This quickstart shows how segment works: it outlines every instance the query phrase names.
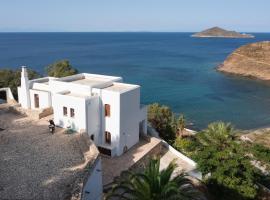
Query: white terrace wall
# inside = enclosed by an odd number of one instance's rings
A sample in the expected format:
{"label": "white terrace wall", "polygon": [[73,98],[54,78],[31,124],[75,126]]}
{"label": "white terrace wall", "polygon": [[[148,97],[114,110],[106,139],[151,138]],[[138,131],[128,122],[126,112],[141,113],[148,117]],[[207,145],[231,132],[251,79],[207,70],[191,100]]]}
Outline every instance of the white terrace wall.
{"label": "white terrace wall", "polygon": [[95,162],[94,168],[93,168],[89,177],[84,186],[82,196],[82,200],[101,200],[102,198],[103,191],[102,178],[102,173],[101,160],[99,156]]}
{"label": "white terrace wall", "polygon": [[[80,97],[76,97],[67,95],[58,94],[54,94],[52,98],[53,98],[54,120],[56,124],[62,127],[66,128],[70,126],[74,130],[79,131],[82,129],[86,130],[86,99]],[[73,108],[75,112],[75,116],[73,117],[70,116],[70,108]],[[67,116],[64,116],[63,109],[63,107],[67,107]]]}
{"label": "white terrace wall", "polygon": [[92,97],[86,101],[86,117],[87,129],[86,129],[89,136],[94,135],[94,140],[95,144],[101,144],[102,142],[100,137],[101,131],[100,127],[101,121],[101,109],[100,100],[99,96],[94,96]]}
{"label": "white terrace wall", "polygon": [[139,141],[139,122],[141,121],[140,104],[140,88],[138,87],[134,89],[120,94],[120,138],[119,149],[118,154],[122,154],[125,146],[129,149]]}
{"label": "white terrace wall", "polygon": [[[119,155],[119,147],[120,127],[120,94],[117,92],[111,91],[104,89],[102,90],[101,91],[101,107],[102,105],[101,111],[102,109],[101,116],[101,135],[103,144],[105,144],[105,131],[107,131],[111,133],[111,147],[116,147]],[[112,114],[108,117],[105,117],[105,109],[104,111],[105,104],[109,104],[110,106],[110,114]]]}
{"label": "white terrace wall", "polygon": [[51,91],[54,93],[60,92],[63,91],[72,91],[70,92],[80,94],[87,95],[91,96],[91,90],[92,88],[90,86],[78,84],[70,82],[63,82],[55,80],[51,80],[49,84],[50,90]]}
{"label": "white terrace wall", "polygon": [[0,88],[0,91],[5,91],[6,93],[6,100],[8,103],[12,103],[16,101],[15,100],[10,88]]}
{"label": "white terrace wall", "polygon": [[[30,101],[31,109],[41,109],[48,108],[52,106],[51,97],[51,96],[50,92],[43,91],[39,90],[36,90],[30,89]],[[39,97],[39,108],[35,108],[35,95],[36,93]]]}

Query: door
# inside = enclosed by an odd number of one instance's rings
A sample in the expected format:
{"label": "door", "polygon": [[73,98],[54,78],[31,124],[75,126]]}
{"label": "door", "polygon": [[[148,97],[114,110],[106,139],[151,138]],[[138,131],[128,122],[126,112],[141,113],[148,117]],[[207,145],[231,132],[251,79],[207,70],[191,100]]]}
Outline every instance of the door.
{"label": "door", "polygon": [[34,100],[35,108],[39,108],[39,95],[38,94],[34,94]]}

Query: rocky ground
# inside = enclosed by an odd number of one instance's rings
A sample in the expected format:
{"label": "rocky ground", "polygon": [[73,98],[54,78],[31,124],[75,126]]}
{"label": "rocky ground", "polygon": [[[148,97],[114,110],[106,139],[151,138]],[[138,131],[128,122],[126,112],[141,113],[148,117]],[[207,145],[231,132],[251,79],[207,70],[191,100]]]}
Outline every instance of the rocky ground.
{"label": "rocky ground", "polygon": [[58,199],[65,199],[71,196],[77,178],[81,176],[85,163],[89,161],[85,158],[85,154],[88,149],[82,149],[80,144],[81,134],[64,134],[63,129],[57,128],[55,135],[49,133],[47,119],[37,120],[33,120],[27,117],[16,114],[6,111],[2,109],[0,113],[0,140],[0,199]]}
{"label": "rocky ground", "polygon": [[263,80],[270,80],[270,41],[265,41],[263,42],[259,42],[245,45],[237,49],[231,54],[228,57],[218,68],[219,71],[243,76],[251,77]]}

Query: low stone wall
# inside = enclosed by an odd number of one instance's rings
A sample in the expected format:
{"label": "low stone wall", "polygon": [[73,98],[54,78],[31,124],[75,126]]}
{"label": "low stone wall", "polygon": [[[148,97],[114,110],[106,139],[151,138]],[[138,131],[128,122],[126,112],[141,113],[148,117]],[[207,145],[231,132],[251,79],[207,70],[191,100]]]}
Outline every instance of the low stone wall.
{"label": "low stone wall", "polygon": [[53,108],[51,107],[40,110],[25,109],[20,106],[20,104],[16,103],[18,104],[10,104],[9,107],[9,111],[14,112],[18,114],[25,115],[33,119],[37,120],[48,116],[53,114]]}
{"label": "low stone wall", "polygon": [[157,145],[150,151],[139,160],[130,167],[130,170],[137,172],[140,172],[144,170],[145,168],[149,163],[150,159],[154,157],[158,157],[161,156],[162,152],[162,144],[161,142]]}
{"label": "low stone wall", "polygon": [[47,108],[44,109],[40,112],[38,118],[39,116],[39,119],[46,117],[53,114],[53,108],[51,107]]}
{"label": "low stone wall", "polygon": [[[101,173],[100,157],[99,151],[95,145],[90,139],[87,133],[86,134],[83,130],[79,132],[79,138],[77,140],[78,144],[85,158],[85,163],[81,172],[81,176],[77,179],[75,181],[72,187],[73,188],[71,192],[71,200],[98,199],[102,199],[102,178],[101,174],[98,177],[99,182],[97,184],[97,173]],[[95,187],[91,184],[95,183]]]}
{"label": "low stone wall", "polygon": [[10,104],[17,104],[17,101],[15,100],[10,88],[8,87],[6,88],[0,88],[0,91],[5,91],[6,93],[6,102]]}

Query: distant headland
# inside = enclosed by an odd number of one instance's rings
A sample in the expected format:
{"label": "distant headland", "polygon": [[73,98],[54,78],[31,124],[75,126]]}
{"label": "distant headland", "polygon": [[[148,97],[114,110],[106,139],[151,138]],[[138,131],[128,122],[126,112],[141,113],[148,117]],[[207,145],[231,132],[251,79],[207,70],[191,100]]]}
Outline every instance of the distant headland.
{"label": "distant headland", "polygon": [[262,42],[258,42],[245,45],[244,45],[237,49],[227,57],[227,59],[218,67],[218,71],[250,77],[269,81],[270,79],[270,41],[264,41]]}
{"label": "distant headland", "polygon": [[191,36],[194,37],[213,37],[230,38],[254,38],[254,36],[250,34],[240,33],[239,33],[235,31],[230,31],[217,27],[212,27],[214,28],[207,29],[201,32],[196,33]]}

